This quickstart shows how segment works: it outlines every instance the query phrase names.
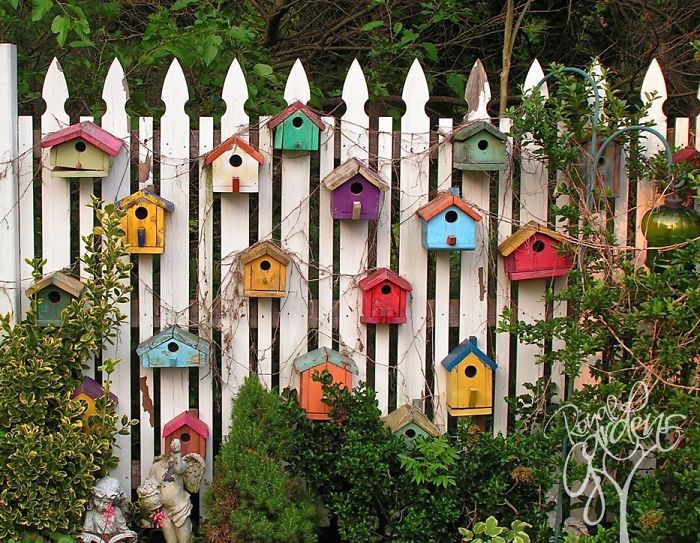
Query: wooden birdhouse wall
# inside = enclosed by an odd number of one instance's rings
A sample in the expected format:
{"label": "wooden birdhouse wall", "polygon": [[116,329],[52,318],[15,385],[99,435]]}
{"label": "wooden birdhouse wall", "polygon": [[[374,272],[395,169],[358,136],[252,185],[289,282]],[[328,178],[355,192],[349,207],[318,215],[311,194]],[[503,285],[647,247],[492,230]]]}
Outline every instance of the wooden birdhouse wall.
{"label": "wooden birdhouse wall", "polygon": [[412,444],[418,437],[429,437],[429,434],[419,426],[413,422],[410,422],[396,431],[395,435],[403,437],[408,444]]}
{"label": "wooden birdhouse wall", "polygon": [[164,251],[165,243],[165,216],[164,209],[147,201],[141,201],[128,208],[126,216],[122,220],[122,229],[126,234],[126,241],[130,246],[127,252],[141,254],[159,254]]}
{"label": "wooden birdhouse wall", "polygon": [[244,296],[255,297],[275,297],[280,298],[285,296],[286,292],[286,281],[287,267],[269,255],[263,255],[244,265]]}
{"label": "wooden birdhouse wall", "polygon": [[361,319],[362,323],[387,324],[398,324],[406,322],[406,315],[407,293],[397,285],[389,280],[386,280],[364,292],[363,297],[363,311]]}
{"label": "wooden birdhouse wall", "polygon": [[487,131],[483,130],[462,141],[454,141],[453,154],[455,167],[466,170],[482,170],[487,171],[504,169],[506,164],[506,151],[504,142]]}
{"label": "wooden birdhouse wall", "polygon": [[356,202],[360,204],[359,219],[368,220],[376,220],[379,216],[381,197],[381,190],[368,181],[362,175],[357,174],[334,190],[331,196],[331,212],[334,219],[353,219],[354,216],[353,211]]}
{"label": "wooden birdhouse wall", "polygon": [[52,285],[41,290],[37,295],[40,302],[38,310],[38,318],[39,324],[44,325],[52,324],[58,326],[62,324],[61,312],[70,304],[74,297],[58,288]]}
{"label": "wooden birdhouse wall", "polygon": [[330,407],[322,401],[323,393],[321,382],[313,380],[313,374],[322,374],[325,370],[331,375],[333,382],[348,388],[352,388],[352,373],[347,369],[342,368],[330,362],[325,362],[305,371],[301,372],[300,379],[300,384],[299,401],[301,408],[305,410],[309,419],[314,420],[329,420]]}
{"label": "wooden birdhouse wall", "polygon": [[274,144],[274,148],[278,149],[294,151],[316,151],[319,147],[319,128],[305,115],[301,112],[297,111],[284,120],[275,130]]}
{"label": "wooden birdhouse wall", "polygon": [[568,255],[559,255],[557,247],[562,243],[538,232],[511,253],[505,260],[506,270],[512,280],[519,280],[554,277],[564,275],[571,269],[572,263]]}
{"label": "wooden birdhouse wall", "polygon": [[197,453],[206,458],[206,439],[202,436],[194,429],[188,425],[183,425],[168,435],[164,436],[165,446],[165,454],[168,455],[171,451],[171,441],[176,438],[180,440],[181,444],[181,455],[183,456],[192,453]]}
{"label": "wooden birdhouse wall", "polygon": [[212,163],[213,188],[214,192],[231,192],[254,193],[258,191],[258,181],[259,165],[258,161],[239,148],[234,147],[216,158]]}
{"label": "wooden birdhouse wall", "polygon": [[[70,170],[84,170],[89,170],[89,176],[107,176],[111,160],[109,155],[81,138],[78,138],[52,147],[49,154],[51,168],[60,168]],[[103,172],[98,175],[93,172]],[[57,174],[61,172],[54,172]]]}
{"label": "wooden birdhouse wall", "polygon": [[449,412],[454,416],[490,414],[493,406],[492,388],[493,376],[493,371],[482,362],[474,353],[470,353],[448,373],[447,403]]}
{"label": "wooden birdhouse wall", "polygon": [[424,221],[422,241],[424,248],[431,250],[474,250],[476,246],[476,224],[473,219],[454,206],[450,206],[428,221]]}
{"label": "wooden birdhouse wall", "polygon": [[202,354],[196,349],[174,338],[167,341],[144,352],[142,358],[143,367],[157,367],[166,368],[171,367],[175,368],[192,367],[203,365]]}

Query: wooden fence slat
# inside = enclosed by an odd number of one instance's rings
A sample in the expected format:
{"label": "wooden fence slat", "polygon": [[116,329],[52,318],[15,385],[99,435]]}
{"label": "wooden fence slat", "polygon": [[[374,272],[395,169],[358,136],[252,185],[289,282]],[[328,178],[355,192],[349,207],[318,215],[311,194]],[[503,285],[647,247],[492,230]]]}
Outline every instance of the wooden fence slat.
{"label": "wooden fence slat", "polygon": [[[87,247],[82,241],[83,237],[90,234],[94,227],[94,211],[88,205],[91,201],[94,192],[95,178],[81,178],[76,180],[79,184],[79,207],[78,211],[79,233],[79,237],[80,241],[79,245],[80,269],[80,276],[82,280],[88,278],[88,274],[86,270],[87,265],[83,260],[86,254]],[[79,120],[82,122],[88,121],[93,122],[94,118],[91,116],[81,116]]]}
{"label": "wooden fence slat", "polygon": [[687,118],[676,118],[675,121],[674,142],[672,143],[677,147],[684,147],[688,146],[689,142],[689,137],[690,119],[686,117]]}
{"label": "wooden fence slat", "polygon": [[18,152],[19,160],[18,164],[19,194],[19,237],[20,281],[19,290],[21,319],[24,319],[29,306],[29,300],[25,293],[25,289],[31,285],[32,279],[32,267],[24,260],[34,258],[35,254],[34,239],[35,216],[34,199],[33,118],[28,116],[21,116],[18,121]]}
{"label": "wooden fence slat", "polygon": [[[318,347],[333,347],[333,297],[334,279],[333,272],[334,250],[334,222],[330,211],[331,199],[331,192],[319,186],[319,240],[318,263],[319,272],[318,287],[318,325],[317,329]],[[322,117],[327,128],[321,135],[319,182],[334,169],[335,130],[334,129],[334,117]]]}

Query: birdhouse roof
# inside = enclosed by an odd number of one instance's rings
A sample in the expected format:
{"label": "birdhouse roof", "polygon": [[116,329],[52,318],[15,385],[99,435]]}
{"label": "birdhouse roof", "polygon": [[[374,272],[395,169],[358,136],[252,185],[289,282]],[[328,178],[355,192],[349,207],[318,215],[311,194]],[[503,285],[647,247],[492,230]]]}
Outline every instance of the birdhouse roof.
{"label": "birdhouse roof", "polygon": [[281,249],[271,241],[267,240],[256,243],[241,253],[240,257],[243,264],[246,264],[260,257],[267,255],[284,265],[288,265],[290,261],[289,256]]}
{"label": "birdhouse roof", "polygon": [[393,432],[397,431],[411,423],[415,424],[431,436],[436,437],[440,435],[440,431],[428,418],[424,413],[408,404],[405,404],[383,417],[382,420],[387,427]]}
{"label": "birdhouse roof", "polygon": [[208,341],[177,326],[172,326],[165,329],[138,345],[136,354],[141,355],[147,351],[157,348],[164,343],[174,341],[187,345],[200,352],[204,356],[208,357],[210,345]]}
{"label": "birdhouse roof", "polygon": [[503,132],[501,132],[488,122],[486,121],[474,121],[456,129],[452,135],[453,140],[464,141],[477,134],[484,131],[487,132],[501,141],[506,141],[507,137]]}
{"label": "birdhouse roof", "polygon": [[530,221],[526,225],[522,227],[499,245],[498,249],[502,256],[508,256],[524,243],[537,233],[540,233],[557,241],[566,242],[566,237],[559,233],[543,226],[534,221]]}
{"label": "birdhouse roof", "polygon": [[700,152],[690,145],[673,154],[673,163],[675,164],[685,162],[692,162],[700,166]]}
{"label": "birdhouse roof", "polygon": [[49,134],[41,141],[41,148],[49,148],[70,141],[80,138],[84,140],[113,157],[117,155],[123,146],[123,141],[90,121],[84,121]]}
{"label": "birdhouse roof", "polygon": [[270,129],[274,129],[297,111],[303,114],[321,130],[325,129],[325,126],[320,116],[310,107],[300,101],[296,101],[273,117],[268,122],[268,126]]}
{"label": "birdhouse roof", "polygon": [[353,157],[346,161],[323,178],[322,183],[327,190],[334,190],[356,175],[359,174],[370,183],[383,191],[389,190],[389,183],[384,176],[372,168],[365,162],[357,158]]}
{"label": "birdhouse roof", "polygon": [[184,426],[188,426],[198,434],[204,438],[208,438],[209,434],[208,426],[193,413],[189,411],[185,411],[168,422],[163,426],[162,435],[166,438],[173,433]]}
{"label": "birdhouse roof", "polygon": [[299,357],[295,360],[294,365],[297,371],[303,372],[326,362],[331,363],[356,375],[359,373],[358,369],[354,361],[347,356],[327,347],[322,347],[307,353]]}
{"label": "birdhouse roof", "polygon": [[476,355],[482,363],[494,371],[497,369],[497,364],[481,350],[477,347],[477,340],[475,336],[470,336],[449,353],[441,362],[443,366],[449,371],[453,369],[469,355],[472,354]]}
{"label": "birdhouse roof", "polygon": [[[76,389],[71,396],[71,399],[75,399],[79,394],[84,394],[93,399],[96,399],[103,396],[105,392],[104,388],[98,382],[91,378],[86,376],[81,383]],[[116,404],[118,404],[118,397],[114,394],[110,392],[108,397]]]}
{"label": "birdhouse roof", "polygon": [[142,201],[148,202],[164,209],[170,212],[174,211],[174,204],[171,202],[153,193],[147,189],[143,189],[128,196],[117,202],[117,207],[121,209],[127,209]]}
{"label": "birdhouse roof", "polygon": [[439,193],[427,204],[418,209],[416,212],[423,220],[428,221],[435,217],[439,213],[443,211],[450,206],[454,206],[466,214],[475,221],[481,221],[481,215],[468,205],[465,201],[455,194],[449,191]]}
{"label": "birdhouse roof", "polygon": [[61,272],[55,272],[37,281],[25,291],[27,296],[31,296],[33,293],[38,292],[52,285],[76,298],[80,297],[85,287],[84,283],[79,280]]}
{"label": "birdhouse roof", "polygon": [[364,291],[370,290],[379,284],[385,281],[389,281],[405,291],[411,291],[412,287],[410,283],[388,268],[379,268],[361,280],[357,285]]}
{"label": "birdhouse roof", "polygon": [[236,148],[241,150],[261,164],[264,162],[264,157],[257,149],[238,136],[236,135],[230,137],[213,149],[205,158],[205,165],[209,165],[221,155],[231,149]]}

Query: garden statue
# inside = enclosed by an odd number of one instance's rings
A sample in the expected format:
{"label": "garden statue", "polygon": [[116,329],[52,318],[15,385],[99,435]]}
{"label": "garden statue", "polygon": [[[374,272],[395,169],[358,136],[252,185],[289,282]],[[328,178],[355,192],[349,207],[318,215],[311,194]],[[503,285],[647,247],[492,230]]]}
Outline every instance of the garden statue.
{"label": "garden statue", "polygon": [[190,515],[192,508],[190,493],[198,493],[204,474],[204,460],[198,453],[191,453],[182,457],[181,452],[181,444],[179,439],[173,439],[171,443],[171,451],[169,455],[156,457],[145,482],[137,490],[140,506],[149,513],[154,526],[162,529],[166,543],[191,543],[192,526]]}
{"label": "garden statue", "polygon": [[117,479],[108,476],[100,479],[96,482],[89,502],[82,532],[80,538],[83,543],[115,543],[119,542],[136,543],[138,534],[128,529],[122,510],[127,501],[125,493]]}

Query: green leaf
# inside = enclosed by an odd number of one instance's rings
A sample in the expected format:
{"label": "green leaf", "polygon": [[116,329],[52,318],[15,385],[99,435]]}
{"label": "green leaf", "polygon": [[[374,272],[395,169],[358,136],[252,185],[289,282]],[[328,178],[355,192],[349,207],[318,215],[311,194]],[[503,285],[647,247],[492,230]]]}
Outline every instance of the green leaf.
{"label": "green leaf", "polygon": [[498,526],[498,522],[494,516],[491,516],[486,519],[485,524],[485,533],[490,536],[493,537],[497,536],[503,532],[504,528]]}
{"label": "green leaf", "polygon": [[70,19],[64,15],[58,15],[52,20],[51,31],[55,34],[57,34],[57,41],[61,47],[63,47],[67,38],[68,33],[71,27]]}
{"label": "green leaf", "polygon": [[17,9],[19,4],[19,0],[8,0],[11,7],[12,7],[15,9]]}
{"label": "green leaf", "polygon": [[381,20],[376,20],[367,23],[361,27],[361,31],[368,32],[369,32],[380,27],[384,25],[384,22]]}
{"label": "green leaf", "polygon": [[400,22],[398,22],[393,25],[392,30],[394,34],[398,34],[402,29],[403,28],[403,24]]}
{"label": "green leaf", "polygon": [[447,86],[459,97],[463,99],[465,90],[466,83],[466,79],[464,75],[453,72],[447,75]]}
{"label": "green leaf", "polygon": [[422,45],[426,53],[427,58],[433,61],[438,61],[438,52],[436,47],[433,43],[425,42]]}
{"label": "green leaf", "polygon": [[44,18],[44,16],[50,12],[53,7],[53,0],[32,0],[32,11],[31,18],[33,22],[37,22]]}
{"label": "green leaf", "polygon": [[206,66],[210,65],[216,57],[218,55],[219,49],[216,45],[210,43],[207,47],[204,53],[204,57],[203,59]]}
{"label": "green leaf", "polygon": [[258,63],[259,64],[255,64],[253,68],[256,73],[262,77],[270,77],[273,73],[273,69],[270,65]]}
{"label": "green leaf", "polygon": [[172,11],[176,11],[181,10],[194,3],[198,1],[199,0],[178,0],[171,6],[170,10]]}

